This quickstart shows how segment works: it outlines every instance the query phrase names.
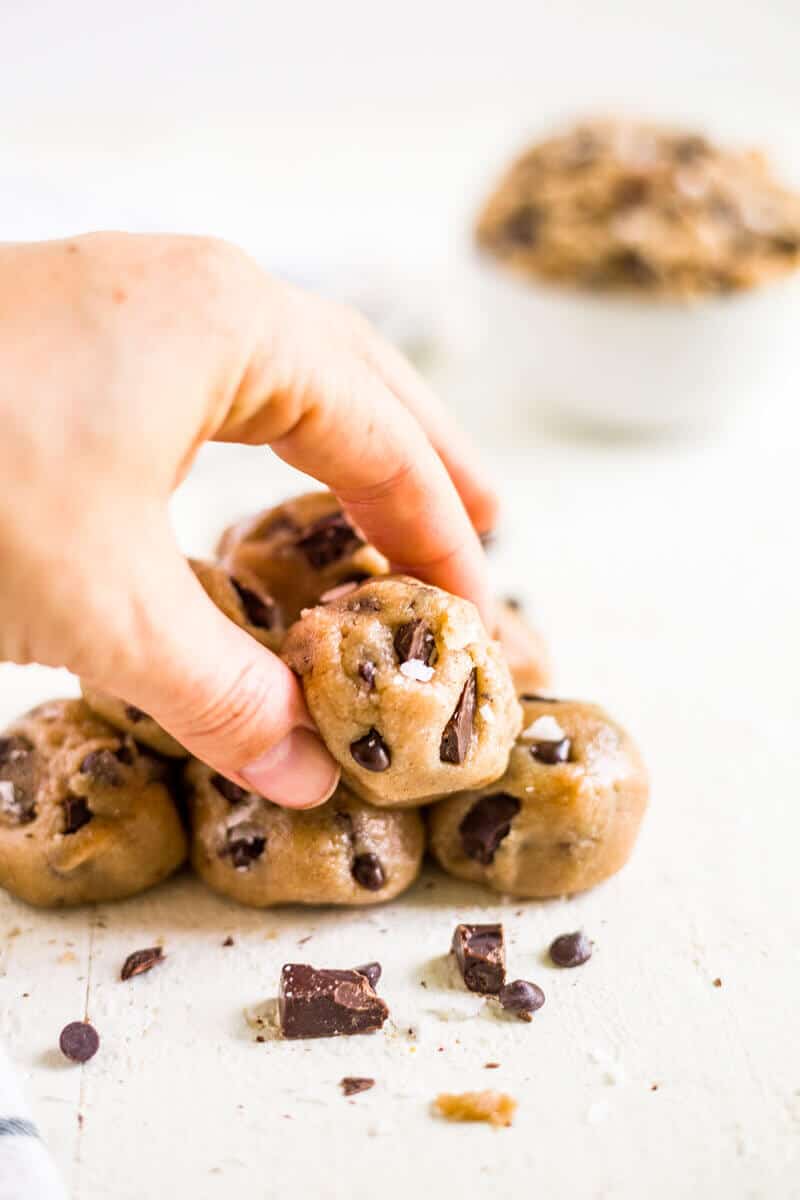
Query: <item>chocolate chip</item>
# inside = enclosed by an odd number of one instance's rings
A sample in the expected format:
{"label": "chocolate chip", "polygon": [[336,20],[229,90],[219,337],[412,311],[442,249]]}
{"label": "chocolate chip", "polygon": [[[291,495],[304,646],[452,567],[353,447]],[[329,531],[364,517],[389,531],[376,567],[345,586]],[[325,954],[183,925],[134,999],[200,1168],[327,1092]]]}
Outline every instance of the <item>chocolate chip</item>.
{"label": "chocolate chip", "polygon": [[367,890],[374,891],[380,890],[385,884],[385,873],[381,862],[377,855],[370,853],[364,853],[357,856],[352,864],[351,873],[358,884]]}
{"label": "chocolate chip", "polygon": [[131,723],[136,724],[147,718],[147,715],[140,709],[132,705],[126,705],[124,711],[126,717]]}
{"label": "chocolate chip", "polygon": [[287,964],[282,969],[278,1002],[280,1022],[284,1037],[294,1039],[370,1033],[381,1028],[389,1015],[388,1006],[375,993],[367,977],[355,970],[319,970],[305,964]]}
{"label": "chocolate chip", "polygon": [[600,267],[596,282],[603,284],[621,282],[645,288],[650,286],[657,282],[658,276],[657,272],[638,251],[631,249],[625,249],[612,252]]}
{"label": "chocolate chip", "polygon": [[250,793],[246,790],[220,774],[216,773],[211,776],[209,781],[214,788],[227,800],[233,805],[247,799]]}
{"label": "chocolate chip", "polygon": [[383,772],[391,766],[391,752],[376,729],[372,728],[367,734],[350,744],[351,755],[357,764],[363,768],[372,772]]}
{"label": "chocolate chip", "polygon": [[483,994],[497,994],[503,985],[505,980],[505,953],[503,929],[502,924],[459,924],[454,931],[451,948],[465,983],[469,990]]}
{"label": "chocolate chip", "polygon": [[92,820],[93,815],[85,797],[69,793],[63,802],[64,818],[64,835],[70,835],[75,833]]}
{"label": "chocolate chip", "polygon": [[522,602],[519,598],[512,596],[505,596],[504,601],[505,605],[514,612],[518,612],[522,610],[523,606]]}
{"label": "chocolate chip", "polygon": [[673,144],[672,151],[676,160],[682,163],[688,163],[706,155],[710,152],[711,148],[707,140],[699,135],[686,135],[678,138]]}
{"label": "chocolate chip", "polygon": [[148,972],[155,966],[163,962],[165,957],[161,947],[152,947],[132,952],[126,959],[122,967],[120,977],[122,981],[126,981],[134,976]]}
{"label": "chocolate chip", "polygon": [[573,933],[562,935],[555,939],[549,948],[549,952],[552,962],[557,966],[564,968],[576,967],[588,961],[592,954],[593,948],[593,943],[581,930]]}
{"label": "chocolate chip", "polygon": [[80,765],[80,773],[88,776],[97,783],[109,787],[119,787],[123,781],[119,758],[110,750],[105,748],[90,752],[83,760]]}
{"label": "chocolate chip", "polygon": [[365,661],[358,666],[358,673],[362,680],[366,683],[369,690],[373,690],[377,671],[376,665],[371,661]]}
{"label": "chocolate chip", "polygon": [[233,947],[235,943],[233,937],[230,935],[228,935],[223,942],[222,945],[225,948]]}
{"label": "chocolate chip", "polygon": [[68,1024],[61,1032],[59,1039],[59,1045],[62,1052],[70,1061],[81,1064],[90,1060],[97,1052],[100,1042],[98,1033],[90,1023],[77,1021]]}
{"label": "chocolate chip", "polygon": [[266,847],[266,838],[255,825],[243,822],[227,832],[225,847],[221,853],[230,857],[234,869],[245,871],[249,869],[262,855]]}
{"label": "chocolate chip", "polygon": [[374,1086],[375,1082],[374,1078],[364,1077],[344,1077],[340,1082],[345,1098],[370,1089]]}
{"label": "chocolate chip", "polygon": [[536,243],[543,223],[545,214],[541,207],[530,204],[525,204],[512,213],[505,222],[503,228],[505,237],[512,245],[531,247]]}
{"label": "chocolate chip", "polygon": [[797,254],[800,249],[800,235],[796,234],[774,234],[769,239],[770,248],[777,253],[790,256]]}
{"label": "chocolate chip", "polygon": [[36,814],[35,803],[37,757],[32,743],[23,736],[0,737],[0,819],[15,825],[27,824],[33,820]]}
{"label": "chocolate chip", "polygon": [[368,980],[371,986],[375,988],[382,974],[382,968],[380,962],[373,961],[354,968],[359,973],[365,976]]}
{"label": "chocolate chip", "polygon": [[498,993],[498,999],[504,1010],[515,1013],[522,1020],[530,1021],[533,1013],[539,1010],[545,1004],[545,994],[537,984],[522,980],[516,980],[503,986]]}
{"label": "chocolate chip", "polygon": [[454,711],[443,731],[440,744],[440,761],[457,765],[462,763],[467,755],[471,741],[474,723],[474,718],[477,702],[477,669],[474,667],[465,683]]}
{"label": "chocolate chip", "polygon": [[650,192],[650,181],[647,177],[633,175],[621,179],[614,190],[613,203],[616,208],[621,209],[638,206],[646,201]]}
{"label": "chocolate chip", "polygon": [[412,660],[419,661],[426,665],[430,665],[436,654],[436,641],[430,626],[423,620],[419,619],[401,625],[397,630],[394,637],[394,647],[400,664]]}
{"label": "chocolate chip", "polygon": [[273,628],[276,622],[277,612],[277,606],[271,598],[260,595],[231,576],[231,583],[236,591],[239,598],[247,620],[252,626],[269,630]]}
{"label": "chocolate chip", "polygon": [[342,512],[336,512],[325,516],[314,522],[301,532],[296,543],[314,569],[321,569],[338,561],[346,555],[352,553],[365,543]]}
{"label": "chocolate chip", "polygon": [[522,693],[519,697],[520,700],[524,702],[539,702],[551,704],[561,703],[561,701],[552,697],[534,693]]}
{"label": "chocolate chip", "polygon": [[533,758],[547,765],[554,765],[569,761],[571,746],[571,738],[565,737],[557,741],[537,741],[531,744],[530,753]]}
{"label": "chocolate chip", "polygon": [[520,810],[521,804],[517,798],[506,793],[493,793],[479,798],[461,821],[459,831],[462,847],[467,857],[485,866],[492,865],[498,846],[510,832],[512,820]]}

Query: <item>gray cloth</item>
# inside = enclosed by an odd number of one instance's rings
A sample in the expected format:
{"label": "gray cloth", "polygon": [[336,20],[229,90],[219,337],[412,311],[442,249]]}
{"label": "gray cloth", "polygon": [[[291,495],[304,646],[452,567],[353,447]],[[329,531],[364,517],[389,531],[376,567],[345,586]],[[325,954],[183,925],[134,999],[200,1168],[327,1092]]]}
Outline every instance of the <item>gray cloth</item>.
{"label": "gray cloth", "polygon": [[15,1071],[4,1051],[0,1047],[0,1200],[67,1200],[67,1194],[22,1096]]}

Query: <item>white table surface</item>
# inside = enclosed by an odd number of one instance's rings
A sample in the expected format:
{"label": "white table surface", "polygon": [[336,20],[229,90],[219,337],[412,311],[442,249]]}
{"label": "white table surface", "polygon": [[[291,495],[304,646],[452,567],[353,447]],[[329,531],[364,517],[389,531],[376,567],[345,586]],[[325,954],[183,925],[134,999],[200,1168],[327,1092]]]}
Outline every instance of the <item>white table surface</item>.
{"label": "white table surface", "polygon": [[[561,693],[598,699],[633,729],[653,770],[652,806],[634,859],[620,876],[585,896],[545,903],[521,903],[449,880],[431,868],[401,902],[369,912],[248,911],[221,900],[186,875],[123,905],[56,914],[36,912],[6,897],[0,901],[0,1032],[21,1072],[45,1135],[78,1200],[154,1200],[171,1194],[207,1200],[243,1195],[398,1200],[442,1191],[464,1196],[573,1198],[790,1197],[800,1196],[800,918],[798,907],[800,648],[797,554],[797,426],[791,410],[771,415],[762,404],[735,434],[701,445],[599,446],[538,437],[506,449],[485,408],[465,414],[484,434],[505,501],[506,522],[493,557],[498,586],[525,597],[553,641]],[[281,963],[296,960],[341,967],[374,958],[385,967],[380,987],[394,1014],[385,1032],[370,1038],[259,1044],[244,1012],[274,997]],[[289,490],[296,481],[266,453],[224,449],[206,454],[176,500],[175,518],[187,551],[203,551],[228,517]],[[442,963],[456,921],[502,919],[510,936],[510,970],[543,986],[548,1002],[530,1025],[501,1017],[451,983]],[[449,1125],[430,1113],[436,1093],[492,1086],[509,1091],[520,1103],[513,1129]],[[0,667],[0,717],[10,718],[36,700],[70,690],[71,681],[40,669]],[[55,1049],[61,1026],[87,1014],[101,1033],[101,1053],[83,1068],[67,1065]],[[580,970],[558,972],[543,955],[555,934],[584,927],[597,944],[593,959]],[[118,970],[129,951],[163,941],[168,962],[149,975],[122,985]],[[376,1088],[347,1101],[337,1085],[343,1075],[374,1075]]]}

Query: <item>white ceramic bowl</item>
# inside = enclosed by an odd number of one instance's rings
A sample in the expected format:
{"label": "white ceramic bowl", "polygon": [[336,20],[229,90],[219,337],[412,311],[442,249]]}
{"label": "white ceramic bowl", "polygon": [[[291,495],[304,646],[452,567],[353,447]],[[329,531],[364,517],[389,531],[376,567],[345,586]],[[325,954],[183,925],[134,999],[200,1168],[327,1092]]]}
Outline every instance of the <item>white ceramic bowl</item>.
{"label": "white ceramic bowl", "polygon": [[505,402],[520,416],[520,408],[533,409],[562,423],[635,434],[712,428],[746,402],[790,388],[800,403],[800,275],[793,275],[752,292],[710,297],[691,303],[667,302],[604,294],[589,294],[521,279],[483,258],[475,267],[476,300],[483,341],[482,350]]}

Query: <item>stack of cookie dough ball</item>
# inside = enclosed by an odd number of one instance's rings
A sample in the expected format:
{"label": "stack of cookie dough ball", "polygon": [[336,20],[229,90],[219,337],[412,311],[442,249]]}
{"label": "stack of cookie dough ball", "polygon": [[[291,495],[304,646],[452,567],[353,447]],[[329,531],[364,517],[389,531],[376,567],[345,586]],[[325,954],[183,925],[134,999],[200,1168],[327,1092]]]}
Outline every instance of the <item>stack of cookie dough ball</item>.
{"label": "stack of cookie dough ball", "polygon": [[558,895],[589,887],[621,868],[631,851],[648,793],[644,769],[630,738],[595,706],[544,699],[536,693],[550,682],[547,648],[513,602],[501,602],[491,638],[471,603],[413,579],[390,574],[389,564],[361,535],[329,492],[296,498],[229,528],[221,537],[217,563],[190,562],[199,581],[224,614],[269,649],[280,653],[301,680],[309,710],[343,775],[331,800],[310,812],[282,809],[195,760],[147,714],[84,683],[82,701],[53,701],[22,718],[0,738],[0,886],[36,905],[62,905],[123,898],[166,878],[188,857],[197,875],[213,890],[250,907],[291,903],[357,906],[391,900],[416,879],[428,844],[446,872],[528,898]]}

